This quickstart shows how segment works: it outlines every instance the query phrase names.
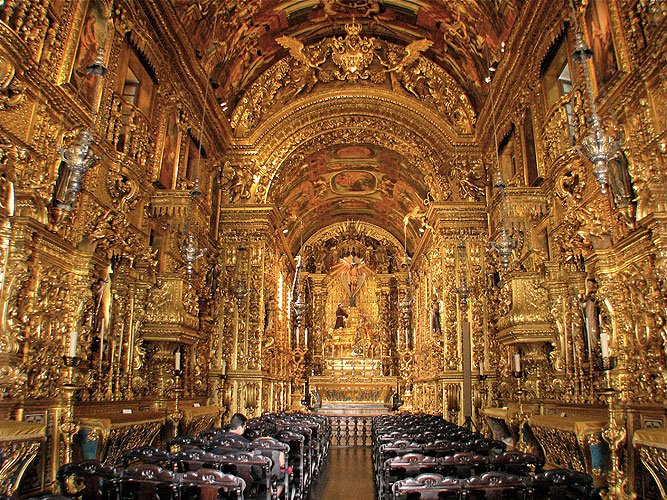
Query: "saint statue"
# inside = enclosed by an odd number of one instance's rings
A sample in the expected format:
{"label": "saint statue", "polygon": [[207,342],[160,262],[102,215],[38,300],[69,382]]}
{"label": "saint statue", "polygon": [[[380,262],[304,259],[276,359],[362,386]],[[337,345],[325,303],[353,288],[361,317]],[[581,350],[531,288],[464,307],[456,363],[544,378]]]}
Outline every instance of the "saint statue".
{"label": "saint statue", "polygon": [[345,318],[349,317],[348,316],[346,312],[342,307],[342,303],[339,303],[336,312],[336,322],[334,328],[335,329],[345,328]]}
{"label": "saint statue", "polygon": [[431,327],[433,334],[441,334],[441,324],[440,315],[439,302],[436,300],[434,300],[432,305],[431,316]]}

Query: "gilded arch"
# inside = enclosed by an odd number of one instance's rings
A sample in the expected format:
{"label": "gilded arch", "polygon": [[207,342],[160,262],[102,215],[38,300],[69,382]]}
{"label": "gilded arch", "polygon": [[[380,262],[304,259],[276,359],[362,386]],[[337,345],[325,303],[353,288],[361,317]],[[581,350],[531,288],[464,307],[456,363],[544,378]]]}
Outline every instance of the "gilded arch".
{"label": "gilded arch", "polygon": [[451,168],[460,168],[460,162],[455,165],[452,158],[464,156],[480,157],[479,150],[472,137],[462,137],[430,110],[412,100],[388,91],[377,91],[372,96],[360,90],[322,93],[299,101],[269,117],[247,140],[236,140],[235,154],[249,154],[253,150],[252,160],[256,166],[253,193],[255,202],[268,202],[272,184],[285,163],[302,145],[311,141],[320,141],[324,144],[337,140],[346,140],[372,142],[393,148],[405,155],[427,180],[434,199],[447,200],[451,195],[451,187],[443,179],[466,177],[459,174],[452,176]]}

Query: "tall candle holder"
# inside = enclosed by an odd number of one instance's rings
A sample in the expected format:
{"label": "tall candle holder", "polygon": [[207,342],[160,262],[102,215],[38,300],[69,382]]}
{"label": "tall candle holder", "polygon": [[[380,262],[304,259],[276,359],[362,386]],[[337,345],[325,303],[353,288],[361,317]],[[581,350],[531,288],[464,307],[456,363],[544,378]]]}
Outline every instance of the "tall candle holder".
{"label": "tall candle holder", "polygon": [[486,381],[488,377],[488,374],[484,374],[481,370],[478,375],[478,379],[479,383],[478,386],[478,390],[480,398],[480,408],[486,403],[486,399],[488,394],[488,390],[486,385]]}
{"label": "tall candle holder", "polygon": [[183,372],[182,369],[175,369],[174,372],[175,379],[174,380],[174,392],[175,394],[174,409],[168,416],[169,420],[173,421],[173,431],[174,437],[178,436],[178,430],[180,421],[184,418],[184,413],[179,407],[179,403],[180,395],[185,391],[181,386],[181,377]]}
{"label": "tall candle holder", "polygon": [[608,427],[602,431],[602,438],[608,443],[611,454],[611,467],[607,474],[607,480],[608,488],[606,492],[601,493],[602,500],[631,500],[637,498],[636,493],[626,492],[626,487],[628,479],[625,474],[620,464],[620,455],[619,451],[620,447],[626,438],[627,432],[624,426],[619,424],[616,419],[615,396],[621,392],[613,387],[611,373],[617,364],[617,358],[613,356],[601,357],[600,364],[600,368],[604,372],[607,387],[598,391],[598,394],[606,399],[608,410]]}
{"label": "tall candle holder", "polygon": [[528,451],[528,446],[524,439],[523,429],[528,418],[528,416],[524,411],[523,407],[525,391],[522,388],[522,381],[526,374],[525,370],[513,370],[511,373],[514,378],[517,379],[517,388],[515,392],[517,396],[518,408],[518,412],[514,418],[518,426],[517,439],[516,447],[519,451],[526,452]]}
{"label": "tall candle holder", "polygon": [[64,355],[63,362],[67,370],[66,381],[61,388],[65,395],[65,409],[59,429],[63,437],[65,448],[65,463],[72,463],[72,446],[74,437],[79,431],[79,423],[74,419],[73,408],[73,400],[75,393],[82,388],[73,383],[74,372],[74,368],[80,364],[81,358],[74,356]]}

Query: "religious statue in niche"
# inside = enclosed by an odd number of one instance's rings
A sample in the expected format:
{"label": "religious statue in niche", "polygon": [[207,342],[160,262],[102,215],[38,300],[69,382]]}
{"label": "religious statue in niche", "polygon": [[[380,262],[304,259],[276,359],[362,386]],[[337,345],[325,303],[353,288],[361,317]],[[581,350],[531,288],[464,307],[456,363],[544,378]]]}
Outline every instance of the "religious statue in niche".
{"label": "religious statue in niche", "polygon": [[345,327],[345,320],[348,316],[347,312],[343,309],[342,304],[343,303],[338,303],[337,309],[336,312],[336,322],[334,328],[335,329],[340,329]]}
{"label": "religious statue in niche", "polygon": [[609,175],[609,181],[615,205],[620,209],[630,207],[633,197],[632,184],[628,170],[628,161],[624,151],[619,151],[617,155],[612,158],[608,163]]}
{"label": "religious statue in niche", "polygon": [[585,349],[590,360],[592,357],[592,346],[595,345],[599,336],[599,309],[596,298],[597,284],[595,280],[589,279],[586,282],[586,292],[579,302],[579,309],[582,321],[583,329],[583,341],[585,345]]}
{"label": "religious statue in niche", "polygon": [[111,295],[111,280],[112,268],[109,264],[104,270],[100,278],[96,280],[92,287],[95,311],[92,320],[91,330],[93,337],[91,343],[91,368],[95,368],[94,364],[98,364],[97,368],[101,370],[105,347],[106,335],[109,325],[112,298]]}
{"label": "religious statue in niche", "polygon": [[275,321],[276,301],[275,296],[270,296],[265,306],[265,317],[264,334],[267,335],[273,333],[275,329]]}
{"label": "religious statue in niche", "polygon": [[431,330],[434,335],[441,335],[441,326],[440,309],[439,302],[437,299],[433,301],[431,311]]}

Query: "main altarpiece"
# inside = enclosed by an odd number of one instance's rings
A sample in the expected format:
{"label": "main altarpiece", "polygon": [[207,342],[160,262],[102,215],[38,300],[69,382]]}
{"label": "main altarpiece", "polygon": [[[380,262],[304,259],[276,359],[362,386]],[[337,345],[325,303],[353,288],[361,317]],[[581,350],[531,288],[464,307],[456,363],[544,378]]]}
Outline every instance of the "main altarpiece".
{"label": "main altarpiece", "polygon": [[[6,0],[0,4],[0,383],[3,451],[0,492],[13,492],[27,467],[19,492],[48,490],[58,466],[74,457],[93,456],[113,461],[123,447],[150,442],[170,432],[196,432],[219,421],[222,414],[304,409],[332,414],[363,415],[400,409],[438,413],[545,455],[548,462],[590,472],[611,498],[664,496],[667,365],[667,119],[667,6],[664,0],[486,1],[416,2],[393,0],[249,1],[177,0]],[[608,134],[621,149],[593,168],[583,140],[592,129]]]}

